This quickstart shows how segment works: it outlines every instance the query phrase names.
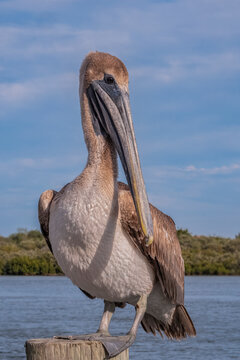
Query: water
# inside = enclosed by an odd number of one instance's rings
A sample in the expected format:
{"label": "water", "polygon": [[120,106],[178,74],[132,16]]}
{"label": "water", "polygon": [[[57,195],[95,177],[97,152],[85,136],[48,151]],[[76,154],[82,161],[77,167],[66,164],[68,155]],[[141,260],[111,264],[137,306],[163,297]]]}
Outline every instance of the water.
{"label": "water", "polygon": [[[103,308],[103,302],[99,300],[90,300],[84,295],[65,277],[3,277],[0,280],[0,360],[19,359],[25,359],[24,342],[30,338],[50,337],[57,334],[75,334],[93,332],[98,328]],[[158,336],[147,334],[140,328],[136,341],[130,351],[130,359],[141,360],[167,360],[171,359],[184,360],[217,360],[240,359],[240,277],[186,277],[185,284],[185,303],[197,329],[197,337],[188,339],[180,342],[175,341],[163,340]],[[134,315],[133,308],[129,306],[124,309],[117,309],[112,320],[110,329],[111,333],[124,333],[130,328]]]}

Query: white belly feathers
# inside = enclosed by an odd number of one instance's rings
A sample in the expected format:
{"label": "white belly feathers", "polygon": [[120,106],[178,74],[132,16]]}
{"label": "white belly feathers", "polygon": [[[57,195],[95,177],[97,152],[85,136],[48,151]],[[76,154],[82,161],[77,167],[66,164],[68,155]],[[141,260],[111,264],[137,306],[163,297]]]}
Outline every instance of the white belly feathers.
{"label": "white belly feathers", "polygon": [[49,236],[53,251],[58,263],[66,275],[71,279],[73,283],[93,296],[105,299],[111,301],[123,301],[134,302],[136,297],[142,294],[149,294],[153,287],[155,277],[151,266],[140,252],[126,236],[123,232],[118,216],[117,207],[111,209],[111,201],[99,193],[84,193],[66,190],[63,196],[57,201],[52,203],[49,227]]}

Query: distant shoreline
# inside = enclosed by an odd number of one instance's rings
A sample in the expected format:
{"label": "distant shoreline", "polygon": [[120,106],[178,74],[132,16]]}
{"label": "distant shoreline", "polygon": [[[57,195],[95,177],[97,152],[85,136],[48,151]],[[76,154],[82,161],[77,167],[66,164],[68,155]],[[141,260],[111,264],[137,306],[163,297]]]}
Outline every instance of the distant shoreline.
{"label": "distant shoreline", "polygon": [[[186,230],[180,229],[177,232],[181,247],[185,265],[185,275],[204,275],[208,276],[215,275],[235,276],[240,275],[240,234],[234,239],[211,236],[195,236],[191,234]],[[24,230],[6,237],[0,236],[0,275],[14,276],[65,276],[50,251],[45,240],[40,232],[36,230],[28,231]]]}

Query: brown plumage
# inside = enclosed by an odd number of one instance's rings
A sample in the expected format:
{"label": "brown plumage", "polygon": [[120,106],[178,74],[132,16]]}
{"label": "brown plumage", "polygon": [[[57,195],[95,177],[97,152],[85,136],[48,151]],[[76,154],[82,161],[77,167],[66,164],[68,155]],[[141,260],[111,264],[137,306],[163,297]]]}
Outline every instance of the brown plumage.
{"label": "brown plumage", "polygon": [[196,331],[191,319],[184,305],[176,305],[176,307],[171,324],[167,324],[147,313],[145,313],[141,323],[144,330],[148,333],[153,333],[153,335],[156,335],[156,330],[163,338],[162,332],[164,332],[167,337],[171,339],[175,339],[180,340],[188,336],[196,336]]}
{"label": "brown plumage", "polygon": [[[161,285],[162,291],[170,300],[173,304],[177,304],[171,325],[162,322],[151,315],[146,313],[141,323],[143,328],[147,333],[151,332],[155,335],[157,330],[162,335],[163,331],[168,338],[180,339],[188,336],[195,336],[196,332],[193,323],[184,306],[184,264],[174,222],[170,217],[163,213],[151,204],[150,207],[153,220],[154,232],[154,241],[148,248],[145,244],[145,237],[139,224],[131,193],[128,186],[122,182],[118,182],[118,198],[120,213],[120,220],[123,228],[129,237],[152,265],[155,271],[157,280]],[[43,193],[40,198],[38,207],[39,211],[39,220],[42,232],[51,252],[52,248],[49,239],[49,225],[50,209],[53,198],[60,196],[66,188],[68,183],[58,192],[52,190],[48,190]],[[91,299],[96,297],[79,288],[83,293]],[[116,302],[115,305],[124,308],[125,304]]]}
{"label": "brown plumage", "polygon": [[45,190],[41,195],[38,204],[38,217],[40,225],[41,231],[46,241],[50,251],[53,253],[51,244],[49,238],[49,227],[50,207],[53,199],[57,193],[56,191],[52,190]]}
{"label": "brown plumage", "polygon": [[[96,52],[88,54],[83,62],[80,73],[80,98],[83,130],[86,144],[88,149],[88,160],[85,170],[71,183],[66,185],[58,192],[49,189],[41,195],[39,202],[39,220],[42,232],[51,251],[52,247],[49,237],[49,223],[51,215],[51,206],[54,202],[56,210],[58,201],[70,187],[69,194],[75,195],[74,191],[80,188],[84,191],[89,186],[89,177],[93,175],[92,169],[96,164],[99,172],[97,181],[101,192],[111,200],[114,205],[114,212],[120,221],[125,237],[138,249],[137,253],[140,257],[144,256],[150,266],[150,270],[154,272],[155,284],[160,284],[159,297],[161,293],[174,310],[172,314],[168,313],[168,320],[163,318],[159,319],[146,311],[141,323],[146,332],[151,332],[155,335],[156,331],[170,338],[180,339],[189,335],[193,337],[196,333],[193,323],[184,306],[184,264],[174,222],[171,218],[146,201],[144,182],[142,178],[131,118],[128,96],[128,73],[124,64],[117,58],[109,54]],[[124,167],[129,186],[122,183],[117,183],[117,151],[125,167]],[[150,246],[146,246],[146,237],[152,238],[151,225],[148,214],[152,220],[154,241]],[[115,305],[121,307],[125,306],[120,299],[115,298]],[[114,78],[112,85],[105,82],[105,78],[110,76]],[[90,290],[91,294],[82,290],[89,298],[94,298],[94,291]],[[124,116],[124,131],[119,126]],[[127,159],[129,155],[133,156],[127,164]],[[125,136],[127,141],[122,145]],[[130,147],[128,139],[133,143]],[[95,190],[93,185],[93,199]],[[131,155],[124,151],[127,149]],[[71,230],[68,237],[71,238]],[[120,141],[121,145],[116,145]]]}
{"label": "brown plumage", "polygon": [[103,77],[105,73],[110,73],[116,78],[119,85],[126,85],[128,82],[128,72],[124,64],[121,60],[116,57],[106,53],[98,52],[90,52],[85,58],[83,62],[81,67],[80,78],[80,86],[83,86],[82,92],[90,85],[90,83],[93,81]]}
{"label": "brown plumage", "polygon": [[167,325],[146,313],[142,321],[142,325],[145,331],[155,333],[156,329],[161,335],[161,331],[164,331],[167,337],[179,339],[188,336],[195,336],[196,332],[193,323],[184,306],[184,262],[181,253],[181,249],[177,235],[174,221],[151,204],[150,207],[153,221],[154,233],[154,241],[148,248],[145,244],[145,237],[139,224],[133,200],[129,188],[125,183],[118,182],[119,196],[119,203],[121,224],[130,238],[152,265],[155,271],[156,277],[160,284],[163,292],[170,300],[172,303],[177,305],[171,325]]}

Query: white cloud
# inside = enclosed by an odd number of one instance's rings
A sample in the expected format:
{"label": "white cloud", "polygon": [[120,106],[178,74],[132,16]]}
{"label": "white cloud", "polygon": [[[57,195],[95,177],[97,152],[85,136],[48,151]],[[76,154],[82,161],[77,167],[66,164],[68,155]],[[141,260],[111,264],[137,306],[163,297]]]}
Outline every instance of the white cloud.
{"label": "white cloud", "polygon": [[51,169],[53,173],[57,170],[70,168],[83,163],[86,159],[85,158],[85,152],[81,155],[77,155],[65,156],[42,158],[38,157],[32,158],[34,157],[28,157],[14,158],[6,160],[0,160],[0,172],[6,175],[5,176],[9,175],[15,177],[19,175],[19,173],[24,172],[30,170],[30,171],[41,170],[47,170]]}
{"label": "white cloud", "polygon": [[126,31],[122,31],[119,33],[111,29],[102,30],[96,29],[82,29],[63,24],[56,24],[49,26],[17,26],[1,26],[0,29],[1,34],[0,47],[2,54],[11,58],[12,57],[17,55],[24,59],[28,58],[37,57],[40,55],[52,56],[57,57],[61,54],[65,56],[74,55],[79,57],[79,55],[83,57],[86,53],[92,50],[103,50],[112,49],[112,51],[117,51],[121,47],[126,46],[129,42],[129,35]]}
{"label": "white cloud", "polygon": [[109,24],[114,28],[126,28],[130,30],[132,34],[138,33],[141,35],[139,41],[148,39],[149,43],[155,42],[160,43],[169,43],[179,46],[183,44],[177,42],[182,39],[191,39],[201,37],[205,40],[210,40],[214,38],[223,40],[231,34],[237,36],[240,32],[238,24],[239,20],[239,13],[240,5],[238,0],[203,0],[196,2],[189,0],[180,0],[182,1],[150,2],[142,3],[140,7],[128,2],[124,7],[117,4],[114,8],[108,7],[103,14],[97,14],[95,19],[103,24],[106,20],[106,14],[111,14],[111,16],[107,16]]}
{"label": "white cloud", "polygon": [[178,56],[165,59],[165,65],[155,66],[137,66],[129,69],[131,76],[137,78],[144,79],[144,86],[148,80],[152,85],[152,81],[165,84],[174,82],[185,79],[192,79],[197,77],[201,79],[203,77],[211,78],[215,76],[230,74],[232,74],[240,71],[240,52],[238,51],[232,52],[219,53],[208,55],[210,54],[195,56],[191,55],[185,56]]}
{"label": "white cloud", "polygon": [[[65,25],[59,25],[39,27],[4,26],[0,27],[1,36],[0,41],[0,48],[2,56],[8,59],[9,63],[5,65],[7,71],[11,74],[15,71],[15,66],[9,65],[17,58],[20,63],[23,62],[24,66],[23,70],[26,71],[26,77],[30,80],[20,80],[12,82],[0,82],[0,105],[9,104],[11,103],[12,107],[19,106],[25,101],[35,101],[44,96],[48,96],[52,93],[64,90],[73,90],[78,88],[78,70],[73,73],[59,73],[59,67],[67,57],[67,62],[74,61],[74,65],[67,66],[68,69],[79,68],[82,60],[86,54],[91,50],[103,50],[107,51],[105,44],[110,48],[117,50],[119,46],[125,46],[129,39],[127,33],[116,34],[110,30],[81,30]],[[45,67],[41,65],[44,55],[50,63]],[[52,71],[55,75],[49,74]]]}
{"label": "white cloud", "polygon": [[[221,38],[233,38],[240,35],[237,17],[239,6],[235,0],[225,0],[202,1],[196,4],[188,0],[180,2],[164,3],[150,3],[147,7],[143,4],[138,7],[129,4],[113,5],[97,14],[95,23],[89,23],[89,28],[62,23],[40,26],[1,26],[0,50],[3,57],[8,58],[9,64],[17,58],[22,62],[29,64],[28,76],[32,76],[32,80],[24,82],[4,83],[0,84],[0,95],[3,102],[10,102],[12,97],[20,100],[34,98],[41,95],[46,89],[43,84],[45,80],[46,70],[42,67],[41,72],[43,80],[39,79],[37,87],[30,69],[38,66],[44,57],[49,61],[48,72],[53,68],[51,61],[64,62],[69,65],[73,60],[80,63],[86,53],[91,50],[100,50],[109,51],[120,56],[137,54],[144,55],[153,48],[158,49],[157,57],[149,55],[149,64],[129,67],[130,77],[138,79],[144,79],[144,85],[152,85],[152,81],[162,84],[169,84],[187,79],[201,79],[228,74],[234,74],[240,71],[240,53],[234,46],[226,45],[220,49],[212,46],[211,39],[219,43]],[[17,10],[26,9],[33,12],[36,7],[39,11],[67,5],[67,0],[45,0],[36,3],[30,0],[8,0],[0,3],[0,8]],[[199,45],[203,43],[212,49],[204,53]],[[75,0],[77,10],[79,5]],[[67,69],[74,68],[66,65]],[[155,65],[160,57],[161,61]]]}
{"label": "white cloud", "polygon": [[169,179],[173,178],[182,179],[192,179],[193,176],[200,175],[204,176],[225,175],[230,175],[235,173],[240,172],[240,163],[233,163],[233,164],[216,167],[211,167],[207,168],[203,167],[197,167],[194,165],[182,166],[156,166],[148,167],[144,168],[144,172],[146,180],[150,183],[158,183],[160,179],[164,179],[168,178]]}
{"label": "white cloud", "polygon": [[[18,122],[25,114],[20,107],[23,103],[28,104],[55,94],[72,91],[75,97],[78,86],[78,70],[81,61],[87,52],[91,50],[108,51],[118,56],[128,64],[130,76],[143,84],[144,91],[148,91],[147,85],[154,86],[162,84],[172,86],[182,81],[187,87],[192,78],[193,91],[203,90],[208,102],[204,103],[201,98],[195,99],[190,96],[185,103],[181,96],[168,96],[158,105],[169,114],[169,123],[164,119],[148,118],[143,127],[158,121],[158,130],[163,125],[158,138],[152,130],[148,130],[150,143],[144,143],[146,136],[141,138],[144,160],[150,155],[154,164],[164,152],[164,159],[171,159],[174,152],[182,159],[181,166],[144,167],[144,176],[149,184],[150,195],[160,206],[163,202],[167,212],[170,206],[170,216],[178,210],[180,224],[198,223],[198,230],[209,232],[209,214],[214,214],[220,210],[219,202],[225,210],[226,220],[215,222],[214,228],[218,230],[220,225],[232,230],[234,217],[227,214],[232,208],[232,203],[228,206],[231,196],[227,196],[224,190],[213,191],[212,199],[204,195],[207,189],[215,189],[215,184],[235,182],[237,190],[240,176],[239,162],[236,157],[239,151],[239,127],[232,125],[237,123],[237,96],[235,80],[231,91],[231,83],[224,84],[224,76],[230,76],[237,80],[240,67],[239,39],[240,35],[239,19],[240,5],[239,0],[203,0],[196,2],[191,0],[171,1],[143,1],[139,0],[116,2],[102,1],[97,10],[89,2],[77,0],[2,0],[0,4],[0,10],[4,20],[1,26],[0,48],[1,56],[0,111],[11,113],[15,106],[19,110],[15,119],[14,130],[9,120],[9,131],[23,132],[25,125]],[[26,200],[30,191],[32,199],[36,199],[39,193],[46,188],[69,181],[79,172],[79,164],[84,165],[86,152],[82,162],[81,157],[32,157],[31,143],[18,144],[16,150],[9,141],[12,156],[18,156],[18,147],[22,147],[21,153],[30,154],[23,157],[0,161],[0,170],[3,184],[19,186],[19,193],[13,193],[13,201],[17,201],[19,195],[24,200],[4,212],[10,217],[8,227],[14,227],[13,218],[24,225],[29,223],[29,214],[19,220],[20,216],[26,209]],[[221,117],[221,107],[215,102],[210,110],[209,105],[213,90],[222,92],[219,98],[225,106]],[[205,116],[208,109],[216,114],[214,120]],[[200,105],[206,107],[199,112],[203,122],[196,119]],[[84,21],[78,21],[78,15],[84,8]],[[209,78],[214,88],[209,89],[205,84]],[[169,130],[172,121],[171,133],[163,134],[165,125]],[[49,109],[40,109],[44,119]],[[4,116],[7,130],[9,116]],[[64,128],[60,125],[57,130],[61,134]],[[58,106],[52,97],[53,106]],[[8,196],[3,200],[8,203]],[[142,97],[143,106],[147,109]],[[34,152],[39,148],[39,143]]]}
{"label": "white cloud", "polygon": [[190,165],[185,168],[184,171],[191,173],[199,174],[212,175],[218,175],[231,174],[235,172],[240,170],[240,163],[234,163],[236,164],[231,164],[227,166],[226,165],[218,167],[206,168],[198,168],[193,165]]}
{"label": "white cloud", "polygon": [[53,94],[59,93],[59,91],[73,90],[78,87],[78,74],[70,73],[65,73],[58,75],[32,79],[28,81],[21,82],[7,83],[0,83],[0,103],[2,106],[12,104],[10,105],[14,107],[29,104],[29,102],[37,100],[43,96],[49,96]]}

